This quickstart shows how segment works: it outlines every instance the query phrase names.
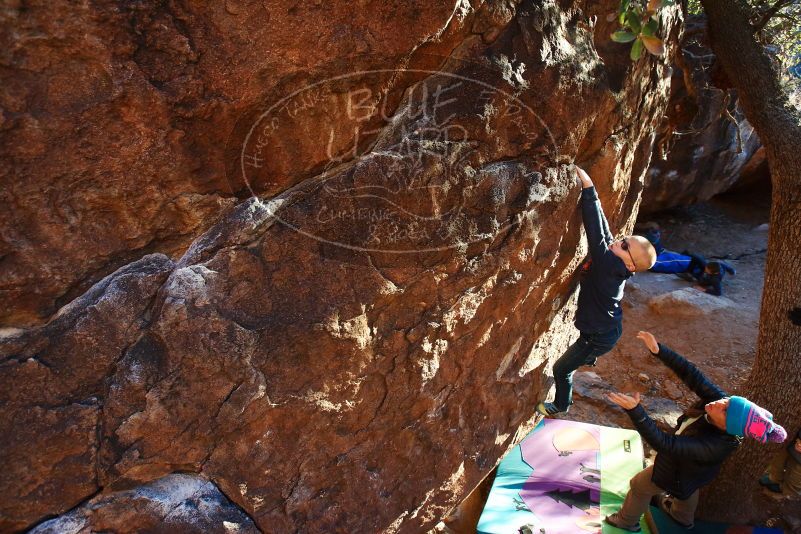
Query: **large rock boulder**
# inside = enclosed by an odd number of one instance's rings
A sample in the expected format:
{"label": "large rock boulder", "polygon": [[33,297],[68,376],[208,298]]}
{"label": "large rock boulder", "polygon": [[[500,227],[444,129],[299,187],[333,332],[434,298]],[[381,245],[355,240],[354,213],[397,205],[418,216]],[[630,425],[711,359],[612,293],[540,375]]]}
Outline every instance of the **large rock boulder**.
{"label": "large rock boulder", "polygon": [[43,523],[31,530],[31,534],[87,534],[95,532],[112,532],[123,534],[143,532],[171,534],[177,532],[201,532],[211,534],[256,534],[260,532],[246,514],[232,503],[209,481],[195,475],[185,474],[173,474],[133,489],[99,495],[69,513]]}
{"label": "large rock boulder", "polygon": [[[18,327],[41,324],[57,310],[122,265],[155,251],[178,258],[188,244],[248,190],[239,178],[225,169],[236,165],[236,157],[226,157],[227,141],[237,122],[265,102],[274,103],[298,87],[333,75],[375,69],[393,69],[406,65],[414,51],[437,50],[436,36],[457,26],[469,33],[468,5],[460,2],[365,1],[355,8],[348,3],[229,0],[217,2],[147,2],[11,4],[0,12],[2,87],[0,99],[0,205],[0,325]],[[313,174],[317,160],[293,146],[281,155],[292,180],[300,181]],[[484,17],[488,30],[504,23],[502,4],[500,18]],[[314,116],[305,113],[305,132],[318,126]],[[318,142],[313,133],[306,133],[308,143]]]}
{"label": "large rock boulder", "polygon": [[[6,55],[4,61],[22,61],[53,48],[69,57],[87,41],[83,80],[54,101],[20,98],[12,128],[23,128],[32,101],[60,119],[30,127],[29,160],[16,160],[15,174],[50,183],[47,190],[27,182],[29,209],[13,203],[5,224],[24,234],[18,242],[52,239],[50,249],[20,249],[9,261],[23,276],[11,285],[8,317],[45,317],[60,297],[120,262],[125,263],[65,305],[42,326],[4,330],[0,342],[0,453],[7,465],[0,475],[0,530],[19,530],[58,513],[80,518],[101,501],[106,508],[172,473],[198,473],[269,532],[417,532],[429,528],[492,468],[544,392],[543,372],[570,340],[576,269],[583,255],[577,184],[566,163],[579,160],[594,177],[614,231],[631,229],[652,147],[652,133],[664,111],[670,83],[667,62],[651,55],[631,63],[626,48],[609,40],[616,1],[596,3],[369,3],[359,9],[327,3],[230,2],[161,7],[146,3],[62,7],[64,15],[17,9],[19,35],[40,35],[30,54]],[[79,199],[81,186],[99,200],[82,215],[29,227],[34,203],[49,218],[45,190]],[[128,263],[125,255],[160,249],[159,236],[185,236],[206,227],[183,254],[151,253]],[[150,211],[149,190],[165,205],[180,205],[197,219],[169,229],[175,220]],[[23,93],[62,69],[56,60],[30,65],[31,77],[14,86]],[[675,51],[678,8],[664,11],[662,29]],[[231,199],[222,186],[227,177],[236,195],[256,195],[208,222]],[[33,174],[51,140],[61,135],[64,147],[47,154],[52,166]],[[56,280],[30,302],[21,297],[49,272]],[[131,236],[109,247],[83,242],[89,237]],[[114,205],[101,227],[87,225],[108,201]],[[68,512],[96,493],[90,505]]]}
{"label": "large rock boulder", "polygon": [[722,309],[734,307],[734,302],[725,297],[711,295],[692,287],[687,287],[653,297],[648,303],[650,308],[656,313],[663,315],[673,315],[685,317],[697,317],[712,314]]}
{"label": "large rock boulder", "polygon": [[694,16],[688,21],[674,66],[670,100],[666,115],[667,119],[660,129],[652,162],[648,172],[642,199],[641,212],[652,212],[676,206],[691,204],[707,200],[734,187],[756,186],[770,188],[770,183],[765,154],[758,137],[739,106],[736,89],[720,90],[715,85],[715,56],[708,43],[705,17]]}

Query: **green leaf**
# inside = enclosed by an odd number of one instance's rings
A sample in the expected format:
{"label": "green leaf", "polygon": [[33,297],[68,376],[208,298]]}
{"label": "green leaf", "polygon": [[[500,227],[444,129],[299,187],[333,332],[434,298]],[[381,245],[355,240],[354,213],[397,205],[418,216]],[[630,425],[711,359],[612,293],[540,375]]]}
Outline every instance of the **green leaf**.
{"label": "green leaf", "polygon": [[632,46],[630,53],[630,58],[635,61],[639,59],[642,53],[643,49],[643,41],[638,37]]}
{"label": "green leaf", "polygon": [[640,33],[641,29],[641,24],[639,16],[632,12],[626,12],[626,23],[629,28],[636,34]]}
{"label": "green leaf", "polygon": [[652,54],[658,56],[663,56],[665,52],[664,42],[658,38],[644,35],[640,37],[646,49]]}
{"label": "green leaf", "polygon": [[642,27],[641,33],[644,35],[653,37],[656,33],[658,29],[658,21],[651,17],[648,22]]}
{"label": "green leaf", "polygon": [[627,43],[633,41],[636,37],[636,35],[628,31],[623,30],[619,30],[611,34],[611,37],[614,42],[623,43]]}

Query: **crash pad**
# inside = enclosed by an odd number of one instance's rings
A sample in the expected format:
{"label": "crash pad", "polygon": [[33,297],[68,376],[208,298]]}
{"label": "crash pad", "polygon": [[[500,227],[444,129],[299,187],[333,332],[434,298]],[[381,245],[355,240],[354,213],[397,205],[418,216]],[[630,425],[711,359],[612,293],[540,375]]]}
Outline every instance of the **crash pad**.
{"label": "crash pad", "polygon": [[676,523],[655,506],[651,506],[651,514],[657,530],[659,534],[781,534],[783,530],[761,527],[757,527],[730,525],[719,523],[696,520],[692,529],[685,529]]}
{"label": "crash pad", "polygon": [[[542,421],[516,446],[501,461],[477,528],[481,534],[514,534],[525,526],[534,534],[575,534],[584,532],[593,533],[616,534],[623,531],[602,523],[602,518],[619,508],[628,489],[630,478],[643,468],[643,450],[641,438],[636,431],[562,420],[547,419]],[[650,533],[644,520],[641,525],[644,533]]]}

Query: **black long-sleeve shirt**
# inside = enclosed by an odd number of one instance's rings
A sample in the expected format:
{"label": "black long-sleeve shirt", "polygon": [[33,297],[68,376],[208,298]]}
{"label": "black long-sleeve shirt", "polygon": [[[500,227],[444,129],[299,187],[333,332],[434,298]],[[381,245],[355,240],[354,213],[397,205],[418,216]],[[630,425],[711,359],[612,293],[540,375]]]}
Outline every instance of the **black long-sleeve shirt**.
{"label": "black long-sleeve shirt", "polygon": [[592,333],[606,332],[618,326],[622,319],[622,310],[620,303],[623,296],[625,281],[633,274],[626,269],[625,262],[608,249],[613,240],[606,218],[603,213],[595,187],[582,188],[581,199],[583,222],[587,236],[590,254],[592,261],[588,271],[581,280],[575,324],[581,332]]}
{"label": "black long-sleeve shirt", "polygon": [[[723,461],[742,443],[740,439],[714,426],[703,415],[691,424],[678,436],[675,432],[688,416],[687,412],[679,418],[673,434],[661,431],[640,404],[627,412],[639,433],[657,452],[652,479],[655,484],[680,499],[686,499],[695,491],[712,480],[717,474]],[[727,396],[725,392],[712,382],[694,365],[683,357],[660,343],[657,357],[675,373],[701,400],[701,404],[712,402]],[[688,415],[702,415],[703,411]]]}

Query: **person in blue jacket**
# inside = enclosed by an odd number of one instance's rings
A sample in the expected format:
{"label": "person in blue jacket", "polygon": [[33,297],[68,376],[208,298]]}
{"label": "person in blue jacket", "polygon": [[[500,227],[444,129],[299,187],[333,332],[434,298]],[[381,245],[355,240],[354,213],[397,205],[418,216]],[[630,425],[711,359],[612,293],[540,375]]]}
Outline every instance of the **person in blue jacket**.
{"label": "person in blue jacket", "polygon": [[575,166],[576,176],[582,185],[581,202],[583,222],[587,237],[590,256],[590,262],[581,279],[576,315],[574,324],[580,333],[579,337],[554,364],[553,371],[556,389],[554,402],[538,402],[537,411],[543,415],[550,416],[567,411],[572,403],[572,378],[576,369],[583,365],[594,365],[598,357],[610,351],[616,344],[622,333],[622,310],[620,305],[626,280],[638,271],[646,271],[652,266],[656,258],[656,251],[648,240],[641,236],[628,236],[618,240],[613,239],[592,180],[583,169]]}
{"label": "person in blue jacket", "polygon": [[698,283],[698,289],[717,296],[722,296],[722,283],[726,274],[736,275],[735,269],[726,262],[714,260],[708,261],[702,256],[688,252],[680,253],[668,250],[661,244],[661,229],[654,223],[648,223],[645,236],[654,247],[657,254],[656,261],[651,268],[651,272],[685,275],[687,279]]}
{"label": "person in blue jacket", "polygon": [[675,274],[689,272],[691,267],[692,257],[688,255],[671,251],[665,248],[661,241],[661,230],[656,223],[647,223],[646,227],[645,236],[654,247],[657,254],[657,258],[650,270],[653,272]]}
{"label": "person in blue jacket", "polygon": [[639,332],[637,337],[643,341],[650,353],[671,369],[701,400],[679,417],[673,433],[662,432],[641,405],[639,393],[628,395],[615,392],[608,395],[609,400],[625,409],[640,434],[657,452],[654,464],[631,478],[629,491],[620,510],[605,518],[606,522],[618,528],[632,532],[640,532],[639,521],[654,496],[659,496],[659,507],[683,528],[692,528],[700,488],[713,480],[717,475],[724,460],[740,446],[744,435],[761,443],[785,441],[787,434],[785,429],[773,421],[772,413],[741,397],[728,395],[708,378],[693,364],[666,346],[658,343],[650,332]]}
{"label": "person in blue jacket", "polygon": [[735,271],[728,263],[721,261],[707,261],[696,255],[692,255],[693,265],[698,265],[699,267],[690,271],[693,276],[699,285],[699,289],[704,290],[706,293],[718,296],[722,296],[722,283],[727,273],[734,275]]}

